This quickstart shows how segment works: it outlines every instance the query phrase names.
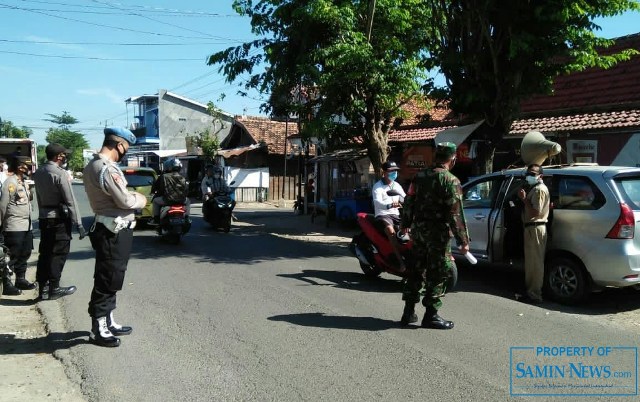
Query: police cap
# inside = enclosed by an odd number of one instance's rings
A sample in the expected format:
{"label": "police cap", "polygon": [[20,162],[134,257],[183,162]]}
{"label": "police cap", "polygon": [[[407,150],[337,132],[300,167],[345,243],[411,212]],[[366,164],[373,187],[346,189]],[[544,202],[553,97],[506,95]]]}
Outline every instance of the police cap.
{"label": "police cap", "polygon": [[449,157],[450,157],[456,154],[456,152],[457,148],[455,144],[451,142],[441,142],[443,143],[438,143],[436,147],[436,155],[440,156]]}
{"label": "police cap", "polygon": [[125,128],[117,127],[109,127],[104,129],[105,139],[110,139],[118,141],[125,140],[130,145],[136,144],[136,138],[134,134],[129,130]]}
{"label": "police cap", "polygon": [[58,155],[62,153],[66,154],[70,154],[72,152],[68,149],[67,149],[63,146],[57,143],[52,143],[46,146],[45,152],[48,159],[51,159]]}

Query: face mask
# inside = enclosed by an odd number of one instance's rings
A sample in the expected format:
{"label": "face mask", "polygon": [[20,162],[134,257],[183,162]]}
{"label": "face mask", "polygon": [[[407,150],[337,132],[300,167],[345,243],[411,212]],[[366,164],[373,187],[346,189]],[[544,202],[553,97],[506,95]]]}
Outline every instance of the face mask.
{"label": "face mask", "polygon": [[526,180],[529,185],[532,186],[536,185],[538,182],[538,177],[536,176],[526,176]]}
{"label": "face mask", "polygon": [[388,174],[388,178],[393,181],[395,181],[396,180],[398,176],[398,172],[397,171],[393,171]]}
{"label": "face mask", "polygon": [[[121,154],[120,149],[117,145],[116,148],[116,150],[118,154],[118,162],[122,161],[127,152],[126,150],[122,153]],[[124,148],[124,145],[121,146]]]}

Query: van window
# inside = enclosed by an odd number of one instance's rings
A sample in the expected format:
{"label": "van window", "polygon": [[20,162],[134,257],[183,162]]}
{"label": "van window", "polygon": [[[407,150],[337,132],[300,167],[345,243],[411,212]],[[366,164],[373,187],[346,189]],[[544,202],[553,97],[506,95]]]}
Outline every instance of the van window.
{"label": "van window", "polygon": [[463,196],[463,206],[465,209],[472,208],[492,208],[494,204],[501,186],[502,179],[500,176],[486,181],[482,181],[465,188]]}
{"label": "van window", "polygon": [[559,209],[594,210],[603,206],[605,202],[605,197],[595,185],[589,179],[585,177],[563,176],[558,178],[558,184],[557,201],[554,202],[554,208]]}
{"label": "van window", "polygon": [[629,205],[635,210],[640,210],[640,177],[629,177],[625,178],[616,179],[615,182],[623,197],[623,201]]}

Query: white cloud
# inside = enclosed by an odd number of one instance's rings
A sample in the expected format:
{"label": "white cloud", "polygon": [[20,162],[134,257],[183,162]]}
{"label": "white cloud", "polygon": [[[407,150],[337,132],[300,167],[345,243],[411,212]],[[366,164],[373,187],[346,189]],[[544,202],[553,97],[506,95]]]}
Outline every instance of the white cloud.
{"label": "white cloud", "polygon": [[82,46],[70,44],[54,43],[56,40],[49,38],[30,35],[24,39],[35,42],[53,42],[51,43],[37,43],[37,45],[52,47],[54,48],[68,50],[84,52],[85,48]]}
{"label": "white cloud", "polygon": [[104,97],[108,99],[117,105],[122,106],[126,97],[115,93],[112,89],[108,88],[91,88],[87,89],[80,89],[76,90],[77,94],[95,97]]}

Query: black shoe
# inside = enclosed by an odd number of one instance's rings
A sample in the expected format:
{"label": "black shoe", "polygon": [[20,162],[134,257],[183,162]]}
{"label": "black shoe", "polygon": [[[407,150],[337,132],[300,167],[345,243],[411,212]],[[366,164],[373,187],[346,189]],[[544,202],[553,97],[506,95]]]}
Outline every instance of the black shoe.
{"label": "black shoe", "polygon": [[7,284],[6,281],[3,285],[2,295],[9,296],[17,296],[22,294],[22,291],[9,282]]}
{"label": "black shoe", "polygon": [[151,226],[158,226],[160,223],[160,219],[155,217],[148,221],[148,224]]}
{"label": "black shoe", "polygon": [[124,326],[117,324],[113,318],[113,312],[111,312],[107,317],[107,325],[110,332],[115,336],[129,335],[132,331],[132,327],[130,326]]}
{"label": "black shoe", "polygon": [[516,299],[522,303],[534,305],[539,305],[543,303],[543,300],[541,299],[534,299],[528,296],[522,296],[518,298]]}
{"label": "black shoe", "polygon": [[73,294],[77,289],[74,285],[67,287],[61,287],[59,286],[52,289],[50,287],[48,290],[48,300],[55,300],[60,298],[66,296]]}
{"label": "black shoe", "polygon": [[107,326],[106,317],[101,317],[97,319],[92,319],[92,328],[91,332],[89,336],[89,342],[99,346],[108,347],[118,347],[120,344],[120,339],[114,336],[109,330]]}
{"label": "black shoe", "polygon": [[24,278],[17,278],[15,282],[15,287],[22,290],[31,290],[36,289],[36,284],[30,282]]}
{"label": "black shoe", "polygon": [[405,306],[400,322],[401,325],[406,326],[410,324],[410,323],[414,323],[418,321],[418,317],[415,313],[414,307],[415,309],[415,304],[411,303],[406,303]]}
{"label": "black shoe", "polygon": [[433,314],[425,314],[425,315],[422,321],[421,326],[425,328],[442,329],[452,329],[454,326],[454,322],[445,320],[436,313]]}

